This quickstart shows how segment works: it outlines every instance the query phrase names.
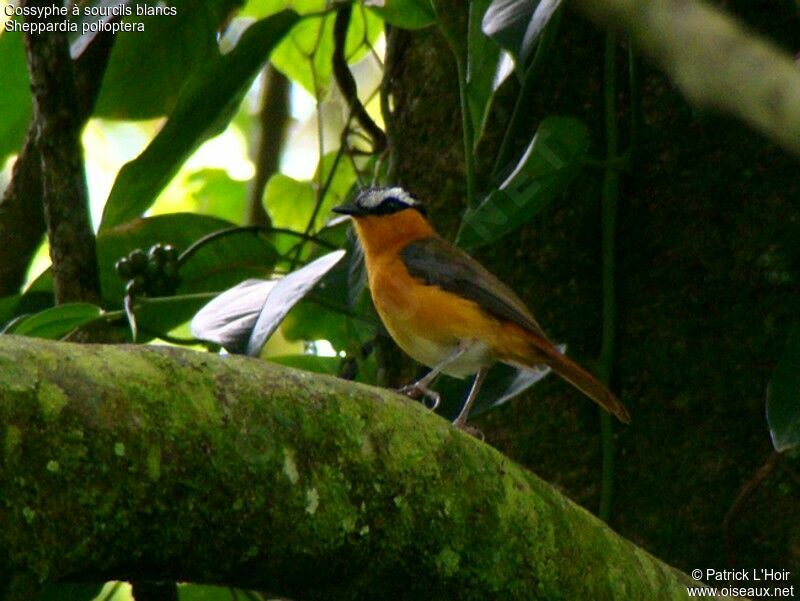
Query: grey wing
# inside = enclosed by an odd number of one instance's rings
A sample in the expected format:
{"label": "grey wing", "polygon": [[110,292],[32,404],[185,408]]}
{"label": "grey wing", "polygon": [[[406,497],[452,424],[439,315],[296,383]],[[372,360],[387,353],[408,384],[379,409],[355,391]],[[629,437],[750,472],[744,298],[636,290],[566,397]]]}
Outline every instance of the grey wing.
{"label": "grey wing", "polygon": [[405,246],[400,253],[401,258],[410,275],[428,285],[432,285],[472,301],[494,316],[511,322],[546,339],[546,335],[530,313],[524,303],[517,297],[513,291],[467,254],[439,237],[431,237],[413,241]]}

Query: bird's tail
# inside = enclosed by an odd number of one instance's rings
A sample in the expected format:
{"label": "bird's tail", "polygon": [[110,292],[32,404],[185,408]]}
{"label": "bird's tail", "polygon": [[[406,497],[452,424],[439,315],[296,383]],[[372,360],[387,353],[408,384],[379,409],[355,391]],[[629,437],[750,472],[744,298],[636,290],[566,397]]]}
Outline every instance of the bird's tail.
{"label": "bird's tail", "polygon": [[619,400],[607,387],[579,365],[561,352],[549,341],[533,333],[525,332],[526,343],[525,353],[515,353],[514,361],[532,368],[546,364],[561,377],[620,420],[625,423],[630,423],[630,415],[624,406]]}

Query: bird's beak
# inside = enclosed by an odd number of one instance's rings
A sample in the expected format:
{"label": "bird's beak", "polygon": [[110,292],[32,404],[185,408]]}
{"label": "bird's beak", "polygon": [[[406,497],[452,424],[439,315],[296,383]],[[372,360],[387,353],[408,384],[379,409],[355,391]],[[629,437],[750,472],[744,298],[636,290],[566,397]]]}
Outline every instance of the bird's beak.
{"label": "bird's beak", "polygon": [[331,210],[336,213],[355,216],[361,215],[363,212],[360,207],[353,203],[344,203],[344,204],[334,207]]}

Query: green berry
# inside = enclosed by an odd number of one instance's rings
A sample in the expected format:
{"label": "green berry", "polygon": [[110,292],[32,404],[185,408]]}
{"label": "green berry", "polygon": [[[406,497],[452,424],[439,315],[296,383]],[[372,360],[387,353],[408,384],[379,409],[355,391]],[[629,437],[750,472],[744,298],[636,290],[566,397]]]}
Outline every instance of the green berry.
{"label": "green berry", "polygon": [[135,249],[128,254],[128,259],[133,269],[134,273],[138,274],[142,273],[146,269],[147,263],[147,256],[143,250],[139,249]]}

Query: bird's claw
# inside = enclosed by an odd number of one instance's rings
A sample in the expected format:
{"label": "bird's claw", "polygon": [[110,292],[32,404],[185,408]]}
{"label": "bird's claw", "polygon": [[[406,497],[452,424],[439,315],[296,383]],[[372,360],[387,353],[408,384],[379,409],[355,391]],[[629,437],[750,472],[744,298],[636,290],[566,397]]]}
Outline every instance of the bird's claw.
{"label": "bird's claw", "polygon": [[423,385],[416,383],[405,386],[399,390],[399,392],[414,399],[418,399],[422,398],[426,399],[425,405],[432,411],[436,410],[440,403],[441,398],[439,393],[430,389]]}

